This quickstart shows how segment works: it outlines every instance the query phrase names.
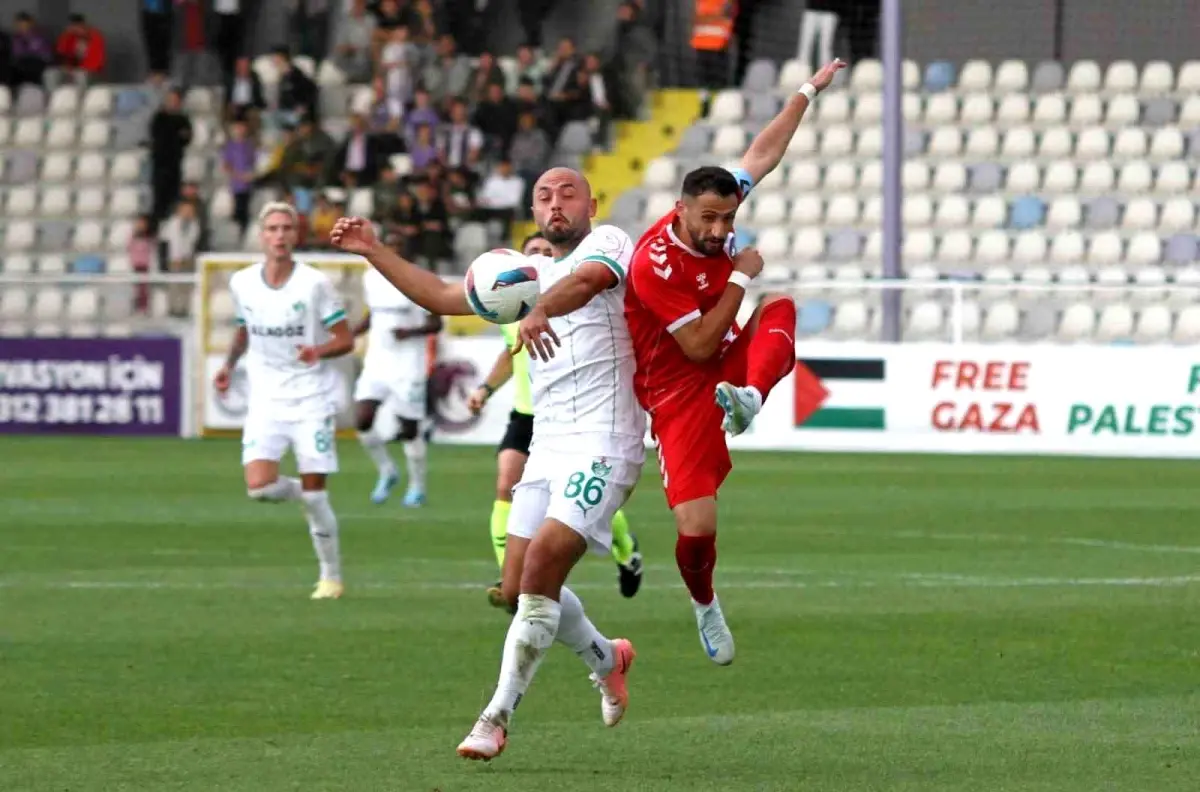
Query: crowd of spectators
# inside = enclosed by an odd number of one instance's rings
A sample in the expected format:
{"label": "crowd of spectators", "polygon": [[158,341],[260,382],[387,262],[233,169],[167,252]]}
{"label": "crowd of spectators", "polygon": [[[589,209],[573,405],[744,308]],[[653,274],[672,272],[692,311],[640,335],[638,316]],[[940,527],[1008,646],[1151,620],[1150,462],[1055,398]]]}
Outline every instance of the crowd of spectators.
{"label": "crowd of spectators", "polygon": [[[406,255],[436,270],[451,266],[454,233],[466,222],[483,223],[493,244],[507,233],[509,222],[526,214],[533,182],[548,165],[563,127],[579,121],[591,130],[595,147],[605,147],[613,119],[636,117],[653,71],[655,37],[638,22],[643,0],[628,0],[620,6],[618,36],[605,51],[581,52],[572,39],[561,39],[547,52],[536,37],[503,60],[487,49],[485,23],[461,0],[279,0],[290,39],[267,54],[275,78],[265,81],[261,53],[248,51],[258,5],[240,0],[139,0],[148,89],[154,98],[144,141],[149,150],[151,199],[148,213],[139,219],[128,252],[135,269],[188,270],[197,252],[218,246],[202,194],[211,186],[184,182],[184,162],[196,132],[183,98],[191,85],[221,86],[219,168],[233,199],[233,220],[243,234],[250,228],[252,208],[267,197],[288,199],[302,215],[304,244],[319,249],[354,189],[371,189],[375,219],[390,242]],[[53,44],[31,15],[19,14],[11,33],[0,36],[2,77],[11,85],[103,81],[106,64],[105,36],[78,14]],[[350,98],[346,85],[370,85],[371,102],[348,102],[340,114],[321,86],[332,85]],[[318,79],[331,68],[345,78],[332,81]]]}

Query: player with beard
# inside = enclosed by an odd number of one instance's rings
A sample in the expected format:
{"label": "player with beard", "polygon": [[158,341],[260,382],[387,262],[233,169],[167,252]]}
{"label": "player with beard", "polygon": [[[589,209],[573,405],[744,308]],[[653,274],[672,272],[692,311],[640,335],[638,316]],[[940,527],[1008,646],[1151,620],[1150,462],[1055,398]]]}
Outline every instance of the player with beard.
{"label": "player with beard", "polygon": [[[497,452],[497,471],[496,494],[490,521],[490,534],[499,569],[503,570],[509,516],[511,509],[513,488],[521,479],[529,454],[533,433],[533,412],[529,353],[525,348],[513,353],[517,342],[518,322],[501,327],[506,344],[483,383],[472,392],[468,400],[468,407],[476,415],[480,414],[493,394],[512,378],[514,386],[514,396],[508,425]],[[612,558],[617,565],[619,590],[624,597],[631,598],[637,594],[643,578],[643,560],[636,537],[630,530],[624,510],[618,510],[612,520]],[[521,251],[524,255],[554,257],[551,243],[538,231],[523,242]],[[510,607],[509,599],[503,595],[502,580],[487,589],[488,600],[494,607]]]}
{"label": "player with beard", "polygon": [[721,666],[733,662],[736,647],[711,583],[716,559],[717,491],[733,467],[724,434],[737,435],[747,430],[772,388],[795,367],[796,308],[790,294],[766,294],[745,327],[739,327],[735,320],[749,286],[762,267],[762,258],[752,251],[734,254],[730,248],[736,213],[752,187],[779,164],[807,108],[846,64],[835,59],[807,82],[751,144],[738,168],[731,173],[720,167],[702,167],[687,174],[677,206],[641,237],[632,263],[625,311],[638,362],[635,386],[640,404],[649,414],[668,503],[677,525],[676,562],[691,597],[701,642],[708,657]]}
{"label": "player with beard", "polygon": [[[502,581],[503,596],[515,604],[515,614],[505,639],[499,680],[493,697],[458,748],[460,757],[489,760],[505,750],[511,717],[553,641],[567,644],[588,666],[601,695],[602,721],[612,727],[622,719],[628,704],[626,677],[636,654],[629,640],[605,638],[586,617],[578,597],[564,584],[570,572],[588,550],[608,555],[611,547],[611,520],[636,485],[644,459],[645,417],[633,394],[634,354],[624,316],[625,278],[634,245],[626,233],[612,226],[590,227],[597,208],[586,179],[572,169],[556,168],[543,173],[533,188],[533,214],[556,257],[531,257],[527,261],[538,269],[541,294],[537,305],[519,325],[517,351],[524,346],[530,350],[534,424],[530,454],[522,477],[513,492]],[[394,286],[433,314],[471,315],[464,287],[410,264],[378,242],[368,221],[345,217],[337,222],[331,238],[340,249],[365,256]]]}

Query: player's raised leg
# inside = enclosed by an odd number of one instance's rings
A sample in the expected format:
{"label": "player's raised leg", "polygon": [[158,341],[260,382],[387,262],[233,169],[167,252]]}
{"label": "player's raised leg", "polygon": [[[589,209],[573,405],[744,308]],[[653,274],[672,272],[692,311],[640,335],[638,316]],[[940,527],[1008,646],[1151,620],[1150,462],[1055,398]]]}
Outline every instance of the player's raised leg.
{"label": "player's raised leg", "polygon": [[722,429],[736,436],[745,431],[758,413],[771,390],[792,371],[795,365],[795,343],[796,311],[793,299],[786,294],[768,294],[764,298],[744,332],[749,336],[746,352],[745,382],[727,380],[717,384],[715,397],[724,414]]}
{"label": "player's raised leg", "polygon": [[728,665],[734,660],[735,644],[713,587],[713,578],[717,557],[716,539],[717,525],[716,497],[703,497],[679,504],[673,509],[677,526],[676,562],[682,578],[690,594],[701,643],[708,657],[719,665]]}
{"label": "player's raised leg", "polygon": [[[364,398],[355,402],[355,416],[359,442],[377,468],[377,480],[371,495],[372,502],[379,505],[385,502],[400,479],[396,464],[387,448],[387,439],[379,435],[374,428],[377,412],[383,400],[375,398]],[[363,382],[360,378],[359,388],[363,388]]]}

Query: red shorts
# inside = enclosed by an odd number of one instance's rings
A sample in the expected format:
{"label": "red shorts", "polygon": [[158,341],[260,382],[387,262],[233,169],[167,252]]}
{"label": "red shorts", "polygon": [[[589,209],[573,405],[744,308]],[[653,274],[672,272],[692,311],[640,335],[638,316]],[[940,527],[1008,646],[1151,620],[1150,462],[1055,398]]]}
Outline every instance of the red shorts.
{"label": "red shorts", "polygon": [[747,354],[751,333],[743,332],[711,368],[710,375],[691,392],[681,392],[650,415],[651,433],[656,443],[660,470],[669,508],[696,499],[714,496],[733,467],[722,425],[724,413],[715,400],[715,386],[724,381],[743,387],[747,379]]}

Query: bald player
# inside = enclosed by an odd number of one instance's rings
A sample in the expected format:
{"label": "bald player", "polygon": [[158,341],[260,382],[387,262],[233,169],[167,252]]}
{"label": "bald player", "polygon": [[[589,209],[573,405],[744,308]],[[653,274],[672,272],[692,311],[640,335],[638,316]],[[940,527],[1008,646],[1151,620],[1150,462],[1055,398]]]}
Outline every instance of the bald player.
{"label": "bald player", "polygon": [[[536,307],[517,327],[517,347],[530,349],[534,423],[530,453],[522,478],[513,491],[502,582],[503,595],[515,604],[515,614],[504,643],[500,676],[494,695],[456,751],[464,758],[490,760],[505,750],[511,719],[551,644],[556,640],[569,646],[590,669],[592,681],[600,691],[603,724],[615,727],[628,707],[627,675],[636,654],[629,640],[607,638],[589,621],[577,596],[565,584],[569,573],[587,552],[610,554],[612,519],[635,487],[644,461],[645,417],[633,393],[634,356],[624,313],[626,274],[634,247],[628,234],[612,226],[590,227],[597,208],[586,180],[574,170],[558,168],[545,172],[535,185],[532,206],[537,227],[551,244],[553,256],[533,256],[528,261],[537,268],[542,292]],[[345,217],[337,222],[331,240],[341,249],[364,256],[395,287],[435,315],[466,315],[472,313],[463,288],[409,263],[378,242],[369,221]]]}

